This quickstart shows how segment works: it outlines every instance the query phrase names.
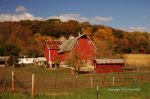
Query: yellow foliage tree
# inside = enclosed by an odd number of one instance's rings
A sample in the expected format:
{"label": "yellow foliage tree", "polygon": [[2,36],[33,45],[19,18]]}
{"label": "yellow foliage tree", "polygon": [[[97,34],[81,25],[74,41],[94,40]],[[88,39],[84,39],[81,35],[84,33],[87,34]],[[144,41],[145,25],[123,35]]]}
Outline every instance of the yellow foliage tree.
{"label": "yellow foliage tree", "polygon": [[115,39],[113,35],[112,34],[112,29],[108,28],[99,28],[94,34],[93,39],[96,45],[97,49],[97,57],[101,58],[108,57],[112,57],[113,47],[114,41]]}
{"label": "yellow foliage tree", "polygon": [[92,36],[92,27],[88,26],[87,27],[83,27],[82,29],[82,33],[86,34],[89,38],[90,37]]}

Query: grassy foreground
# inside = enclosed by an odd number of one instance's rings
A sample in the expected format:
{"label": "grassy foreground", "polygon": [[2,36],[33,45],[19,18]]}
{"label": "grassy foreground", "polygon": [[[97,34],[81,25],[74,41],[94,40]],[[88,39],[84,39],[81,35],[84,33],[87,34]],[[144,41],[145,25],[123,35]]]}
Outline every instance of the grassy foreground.
{"label": "grassy foreground", "polygon": [[[93,86],[96,87],[96,86],[105,87],[112,86],[113,84],[113,77],[115,77],[114,85],[117,86],[125,86],[137,83],[149,83],[150,79],[150,68],[146,68],[146,70],[139,71],[135,72],[126,72],[101,74],[97,74],[93,73],[89,74],[78,74],[78,76],[77,85],[76,82],[75,75],[70,75],[70,70],[55,70],[41,69],[36,66],[26,66],[28,67],[18,68],[1,68],[0,73],[0,92],[10,92],[11,90],[11,71],[14,71],[15,75],[15,92],[19,93],[28,94],[30,95],[31,93],[31,76],[33,72],[35,75],[35,94],[49,93],[58,92],[75,91],[76,89],[76,87],[80,90],[91,88],[91,78],[92,76]],[[146,71],[147,69],[147,73]]]}
{"label": "grassy foreground", "polygon": [[[98,93],[98,99],[150,99],[150,83],[147,83],[143,84],[136,84],[128,86],[124,86],[112,87],[99,88]],[[70,92],[55,93],[51,93],[41,94],[37,96],[32,97],[32,96],[21,94],[14,93],[16,94],[6,93],[0,94],[0,99],[97,99],[97,97],[96,88],[92,88],[94,89],[88,89],[78,90]]]}

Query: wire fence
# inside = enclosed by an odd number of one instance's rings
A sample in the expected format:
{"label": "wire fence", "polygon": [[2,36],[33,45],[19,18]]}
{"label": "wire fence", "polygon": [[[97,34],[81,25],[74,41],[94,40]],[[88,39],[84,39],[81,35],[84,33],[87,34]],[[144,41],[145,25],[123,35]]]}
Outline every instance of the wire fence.
{"label": "wire fence", "polygon": [[[102,87],[117,86],[124,86],[137,83],[149,83],[150,79],[150,72],[141,72],[137,71],[131,72],[110,73],[106,74],[97,74],[93,73],[87,74],[82,74],[72,75],[68,72],[70,71],[58,70],[53,70],[52,73],[47,72],[46,74],[44,71],[39,73],[34,73],[34,81],[33,83],[32,73],[23,71],[19,70],[21,71],[14,71],[14,76],[11,75],[11,71],[7,77],[2,77],[2,74],[0,77],[0,93],[7,92],[12,92],[14,86],[14,92],[18,93],[22,93],[31,95],[33,92],[35,96],[36,95],[43,93],[63,92],[66,91],[75,91],[79,89],[95,88],[95,90],[98,85],[100,89]],[[14,82],[13,80],[14,78]]]}

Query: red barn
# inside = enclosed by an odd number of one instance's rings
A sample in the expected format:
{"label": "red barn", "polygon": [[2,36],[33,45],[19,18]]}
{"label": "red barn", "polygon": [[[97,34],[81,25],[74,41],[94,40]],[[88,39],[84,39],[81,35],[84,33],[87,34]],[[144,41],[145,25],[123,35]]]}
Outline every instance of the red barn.
{"label": "red barn", "polygon": [[117,72],[121,72],[124,65],[124,60],[122,59],[95,59],[94,62],[94,67],[96,71],[96,73],[102,73]]}
{"label": "red barn", "polygon": [[54,40],[50,40],[52,41],[46,41],[45,43],[44,50],[45,48],[44,52],[44,56],[47,60],[51,67],[52,67],[52,65],[56,60],[58,57],[58,51],[60,50],[60,46],[62,43],[62,41]]}
{"label": "red barn", "polygon": [[80,58],[83,62],[91,64],[92,62],[95,58],[96,53],[96,49],[94,44],[91,39],[84,34],[81,35],[77,37],[71,38],[64,42],[60,47],[60,49],[58,53],[60,56],[61,61],[64,62],[65,62],[69,55],[70,56],[72,53],[73,52],[80,57]]}

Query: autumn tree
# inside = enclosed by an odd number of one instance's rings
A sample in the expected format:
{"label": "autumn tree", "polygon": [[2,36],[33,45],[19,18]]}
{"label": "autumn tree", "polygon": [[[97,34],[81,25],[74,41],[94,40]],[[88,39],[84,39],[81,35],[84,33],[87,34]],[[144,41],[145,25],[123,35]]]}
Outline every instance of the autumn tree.
{"label": "autumn tree", "polygon": [[18,61],[19,55],[21,51],[19,47],[15,44],[11,42],[3,44],[0,44],[0,55],[5,56],[10,56],[8,63],[9,65],[14,67],[16,63],[17,65]]}
{"label": "autumn tree", "polygon": [[131,32],[130,35],[131,36],[129,40],[128,38],[129,45],[131,48],[131,52],[134,53],[139,53],[140,48],[141,49],[146,50],[149,45],[149,39],[147,35],[148,34],[136,32]]}
{"label": "autumn tree", "polygon": [[[74,36],[78,36],[78,32],[80,32],[81,28],[78,21],[70,20],[66,22],[65,21],[62,25],[64,33],[65,32],[68,34],[67,37],[71,36],[70,35]],[[64,36],[65,36],[65,35],[64,34]]]}
{"label": "autumn tree", "polygon": [[70,54],[69,52],[69,58],[68,56],[66,60],[68,61],[66,61],[67,65],[75,70],[75,72],[79,71],[81,66],[83,65],[82,59],[81,61],[79,54],[75,51],[77,50],[73,49],[73,52],[72,50]]}
{"label": "autumn tree", "polygon": [[93,39],[95,44],[97,48],[97,57],[111,57],[113,53],[113,49],[114,45],[113,47],[114,42],[114,38],[115,39],[113,35],[112,34],[112,29],[108,28],[99,28],[94,34]]}
{"label": "autumn tree", "polygon": [[88,22],[83,22],[82,24],[81,22],[82,30],[81,28],[81,33],[83,33],[87,35],[88,37],[92,37],[93,36],[92,27]]}
{"label": "autumn tree", "polygon": [[[120,30],[106,26],[100,25],[92,25],[88,22],[84,22],[80,23],[80,22],[74,20],[70,20],[66,22],[63,22],[59,19],[50,19],[43,21],[35,20],[33,21],[29,20],[25,20],[18,22],[0,22],[0,43],[6,44],[10,42],[13,43],[18,46],[21,50],[21,55],[30,56],[41,56],[43,52],[43,47],[44,41],[52,38],[53,39],[58,39],[62,37],[68,38],[70,35],[74,36],[78,36],[79,33],[83,33],[90,37],[94,42],[96,44],[98,55],[102,57],[111,56],[114,54],[135,53],[139,53],[139,49],[140,51],[141,49],[146,53],[150,53],[150,34],[146,32],[137,32],[139,31],[130,32],[122,30]],[[0,51],[1,55],[4,55],[6,51],[5,52],[1,46],[0,47]],[[33,52],[34,54],[30,53]]]}
{"label": "autumn tree", "polygon": [[6,41],[7,40],[8,40],[11,34],[10,30],[11,31],[10,27],[11,28],[12,23],[6,22],[2,22],[4,23],[0,23],[0,42],[1,42],[5,43]]}

